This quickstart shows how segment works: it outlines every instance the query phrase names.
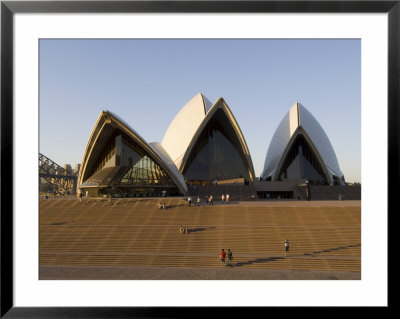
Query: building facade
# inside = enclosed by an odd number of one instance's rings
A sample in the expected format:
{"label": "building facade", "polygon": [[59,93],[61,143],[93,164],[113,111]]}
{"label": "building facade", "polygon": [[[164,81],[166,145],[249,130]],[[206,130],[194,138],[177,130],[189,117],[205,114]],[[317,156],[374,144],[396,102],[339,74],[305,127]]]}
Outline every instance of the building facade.
{"label": "building facade", "polygon": [[93,129],[84,153],[83,159],[78,180],[79,190],[84,193],[88,192],[89,196],[105,196],[132,197],[172,195],[184,194],[188,191],[182,176],[168,155],[159,143],[149,144],[124,122],[115,115],[108,111],[102,111]]}

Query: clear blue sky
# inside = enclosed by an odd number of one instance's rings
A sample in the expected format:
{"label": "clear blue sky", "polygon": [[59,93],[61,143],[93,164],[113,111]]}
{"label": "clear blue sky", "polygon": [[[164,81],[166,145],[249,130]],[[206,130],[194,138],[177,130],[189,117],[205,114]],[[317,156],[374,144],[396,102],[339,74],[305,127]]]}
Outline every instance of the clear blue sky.
{"label": "clear blue sky", "polygon": [[40,124],[40,151],[60,165],[81,163],[86,144],[99,113],[103,110],[111,111],[123,119],[148,142],[161,142],[170,123],[181,108],[196,94],[202,92],[212,103],[219,97],[223,97],[232,111],[243,133],[249,148],[257,177],[261,174],[271,138],[281,120],[295,102],[300,102],[314,115],[326,132],[335,150],[342,171],[348,182],[361,181],[361,40],[275,40],[257,39],[175,40],[169,39],[155,40],[117,39],[103,40],[47,40],[40,40]]}

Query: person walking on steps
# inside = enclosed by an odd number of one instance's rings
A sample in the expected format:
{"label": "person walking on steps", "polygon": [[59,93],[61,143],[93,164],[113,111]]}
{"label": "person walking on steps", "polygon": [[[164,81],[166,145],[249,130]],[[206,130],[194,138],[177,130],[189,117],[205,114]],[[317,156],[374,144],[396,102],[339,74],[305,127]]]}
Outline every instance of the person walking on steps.
{"label": "person walking on steps", "polygon": [[225,262],[226,254],[223,248],[220,253],[220,258],[222,267],[223,266],[225,266]]}
{"label": "person walking on steps", "polygon": [[284,243],[285,251],[285,256],[288,256],[289,255],[289,251],[290,243],[287,238],[286,236]]}
{"label": "person walking on steps", "polygon": [[231,253],[230,249],[228,249],[227,256],[228,260],[228,264],[227,264],[230,268],[232,265],[232,251]]}

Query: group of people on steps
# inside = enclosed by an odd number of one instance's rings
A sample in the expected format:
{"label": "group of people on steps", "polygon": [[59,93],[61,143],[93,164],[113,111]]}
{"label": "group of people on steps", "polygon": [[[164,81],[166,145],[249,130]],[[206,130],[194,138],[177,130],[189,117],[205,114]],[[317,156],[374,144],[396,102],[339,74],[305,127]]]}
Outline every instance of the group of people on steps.
{"label": "group of people on steps", "polygon": [[[232,260],[233,256],[231,251],[229,248],[227,253],[224,249],[223,250],[222,248],[219,254],[219,258],[223,267],[226,266],[232,266]],[[288,256],[289,254],[290,243],[286,236],[284,243],[284,248],[285,256]],[[226,261],[225,261],[227,258],[227,264]]]}

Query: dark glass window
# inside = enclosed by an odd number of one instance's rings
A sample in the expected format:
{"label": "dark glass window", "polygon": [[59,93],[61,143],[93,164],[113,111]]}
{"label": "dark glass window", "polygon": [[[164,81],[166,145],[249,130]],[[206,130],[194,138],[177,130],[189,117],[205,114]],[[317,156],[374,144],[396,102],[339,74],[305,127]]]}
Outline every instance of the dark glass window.
{"label": "dark glass window", "polygon": [[166,185],[174,186],[173,181],[168,176],[162,168],[158,165],[149,157],[145,155],[138,161],[132,166],[127,166],[127,171],[121,179],[119,184],[124,185],[157,185],[168,186]]}
{"label": "dark glass window", "polygon": [[115,134],[110,137],[107,143],[105,143],[102,150],[97,158],[96,163],[94,166],[94,172],[96,172],[100,170],[106,166],[106,164],[108,164],[115,154]]}
{"label": "dark glass window", "polygon": [[297,136],[295,141],[292,145],[286,157],[279,175],[279,180],[292,179],[309,179],[310,181],[314,181],[327,182],[324,177],[323,170],[316,157],[308,144],[305,139],[301,134]]}
{"label": "dark glass window", "polygon": [[186,166],[184,167],[183,174],[186,181],[200,181],[223,180],[238,178],[243,178],[248,181],[249,179],[249,173],[244,154],[241,151],[240,143],[236,134],[225,114],[222,110],[218,110],[210,120],[199,137],[188,158]]}
{"label": "dark glass window", "polygon": [[164,186],[169,187],[177,187],[172,180],[162,168],[135,142],[118,129],[111,137],[111,138],[105,145],[97,160],[95,168],[95,173],[84,182],[87,183],[94,183],[101,185],[131,187],[129,186],[152,187]]}
{"label": "dark glass window", "polygon": [[120,171],[119,176],[114,179],[112,184],[124,186],[132,185],[151,186],[175,186],[172,180],[160,166],[150,158],[146,152],[137,144],[123,134],[122,134],[116,138],[116,145],[119,145],[120,153]]}

